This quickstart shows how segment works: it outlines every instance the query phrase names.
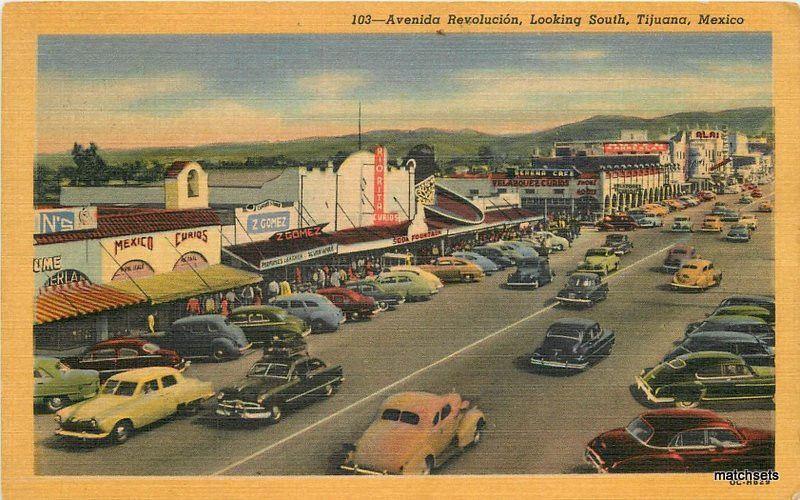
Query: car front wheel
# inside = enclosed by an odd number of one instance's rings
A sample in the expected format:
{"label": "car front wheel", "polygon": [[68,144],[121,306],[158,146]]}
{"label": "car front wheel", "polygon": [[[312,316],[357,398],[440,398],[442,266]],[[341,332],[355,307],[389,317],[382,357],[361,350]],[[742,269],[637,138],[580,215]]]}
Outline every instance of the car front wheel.
{"label": "car front wheel", "polygon": [[130,421],[126,420],[121,420],[115,424],[111,433],[112,441],[116,444],[122,444],[126,442],[130,437],[133,432],[133,426]]}
{"label": "car front wheel", "polygon": [[59,396],[55,396],[45,399],[45,406],[49,412],[55,412],[65,407],[66,405],[66,398]]}

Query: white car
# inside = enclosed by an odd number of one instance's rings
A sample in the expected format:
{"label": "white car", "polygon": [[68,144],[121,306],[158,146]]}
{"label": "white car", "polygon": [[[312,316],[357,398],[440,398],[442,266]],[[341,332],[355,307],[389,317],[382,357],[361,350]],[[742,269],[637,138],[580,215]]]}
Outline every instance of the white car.
{"label": "white car", "polygon": [[557,251],[562,251],[571,246],[569,240],[548,231],[538,231],[532,233],[531,237],[545,242],[545,247]]}

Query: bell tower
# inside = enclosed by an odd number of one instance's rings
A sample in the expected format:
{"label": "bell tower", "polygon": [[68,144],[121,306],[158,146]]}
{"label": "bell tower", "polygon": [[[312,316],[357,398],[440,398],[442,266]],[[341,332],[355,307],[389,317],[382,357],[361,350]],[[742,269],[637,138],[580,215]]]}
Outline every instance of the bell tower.
{"label": "bell tower", "polygon": [[199,163],[192,161],[175,161],[165,174],[164,184],[165,200],[165,208],[173,210],[200,208],[208,208],[209,195],[208,190],[208,176]]}

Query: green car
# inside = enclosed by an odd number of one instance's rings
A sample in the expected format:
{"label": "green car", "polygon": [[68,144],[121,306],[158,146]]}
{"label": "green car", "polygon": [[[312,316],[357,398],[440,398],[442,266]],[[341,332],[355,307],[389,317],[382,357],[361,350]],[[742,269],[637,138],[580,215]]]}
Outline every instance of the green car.
{"label": "green car", "polygon": [[408,301],[418,301],[430,299],[434,294],[438,293],[438,289],[421,276],[410,273],[399,271],[382,272],[375,280],[387,293],[398,293],[404,297]]}
{"label": "green car", "polygon": [[99,373],[94,370],[72,369],[56,358],[36,356],[34,362],[34,405],[44,407],[49,411],[54,412],[66,406],[95,396],[99,389]]}
{"label": "green car", "polygon": [[311,327],[303,320],[288,313],[279,307],[268,305],[259,305],[255,306],[245,306],[234,309],[228,316],[228,320],[242,329],[248,341],[254,343],[260,343],[271,341],[277,336],[282,340],[289,340],[306,336],[311,332]]}
{"label": "green car", "polygon": [[607,275],[611,272],[618,270],[620,264],[620,260],[613,249],[605,247],[593,248],[588,250],[585,255],[584,260],[578,267],[578,272],[589,272]]}
{"label": "green car", "polygon": [[717,308],[708,318],[714,318],[722,316],[742,316],[751,317],[763,320],[765,323],[774,324],[775,320],[774,314],[765,308],[759,306],[745,305],[735,305],[731,306],[725,306]]}
{"label": "green car", "polygon": [[650,369],[645,369],[636,379],[637,389],[652,403],[673,405],[679,408],[693,408],[705,401],[717,401],[773,399],[775,391],[774,366],[751,366],[734,353],[703,351],[683,355]]}

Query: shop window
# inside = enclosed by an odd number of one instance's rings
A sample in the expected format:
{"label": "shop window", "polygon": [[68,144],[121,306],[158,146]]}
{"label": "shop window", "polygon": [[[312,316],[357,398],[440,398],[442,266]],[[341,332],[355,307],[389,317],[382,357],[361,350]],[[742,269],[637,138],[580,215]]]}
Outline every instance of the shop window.
{"label": "shop window", "polygon": [[498,188],[497,191],[498,194],[503,194],[507,193],[507,189],[505,188]]}
{"label": "shop window", "polygon": [[477,196],[479,194],[479,190],[477,189],[470,189],[469,191],[469,195],[473,196]]}
{"label": "shop window", "polygon": [[554,194],[559,195],[563,195],[564,193],[564,189],[554,189]]}
{"label": "shop window", "polygon": [[188,197],[199,197],[199,183],[197,170],[193,169],[188,172],[187,178],[187,189]]}

